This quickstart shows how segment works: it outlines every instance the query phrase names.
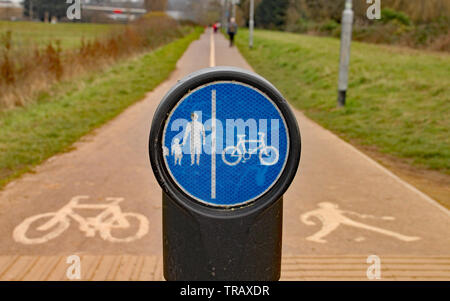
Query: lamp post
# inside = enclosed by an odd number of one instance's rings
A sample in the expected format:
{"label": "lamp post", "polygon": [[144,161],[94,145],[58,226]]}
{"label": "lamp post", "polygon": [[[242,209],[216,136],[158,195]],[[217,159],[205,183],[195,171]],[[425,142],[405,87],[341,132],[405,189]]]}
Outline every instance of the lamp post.
{"label": "lamp post", "polygon": [[253,40],[254,22],[254,0],[250,0],[249,25],[249,47],[252,48],[253,48]]}
{"label": "lamp post", "polygon": [[350,53],[352,34],[352,28],[353,18],[354,14],[352,8],[352,0],[346,0],[345,4],[345,8],[342,15],[341,30],[341,37],[340,60],[339,71],[338,94],[338,106],[345,106],[347,90],[348,86],[348,74],[350,58]]}
{"label": "lamp post", "polygon": [[33,1],[31,0],[29,2],[29,16],[31,22],[33,19]]}
{"label": "lamp post", "polygon": [[225,25],[226,17],[226,7],[225,5],[226,1],[224,0],[222,0],[222,17],[221,26],[224,26]]}
{"label": "lamp post", "polygon": [[232,0],[232,17],[235,18],[236,18],[236,5],[239,4],[239,0]]}
{"label": "lamp post", "polygon": [[223,21],[221,26],[226,30],[227,26],[228,28],[229,11],[229,4],[228,0],[224,0],[223,5],[223,11],[224,9],[223,17]]}

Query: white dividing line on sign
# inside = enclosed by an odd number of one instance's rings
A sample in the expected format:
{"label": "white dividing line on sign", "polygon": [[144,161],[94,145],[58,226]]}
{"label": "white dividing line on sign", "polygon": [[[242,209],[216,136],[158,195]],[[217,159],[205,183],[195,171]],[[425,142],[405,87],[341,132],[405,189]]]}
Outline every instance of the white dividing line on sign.
{"label": "white dividing line on sign", "polygon": [[211,31],[210,40],[210,67],[215,67],[216,63],[215,62],[215,46],[214,33],[215,32]]}
{"label": "white dividing line on sign", "polygon": [[211,135],[211,142],[212,146],[211,151],[211,198],[214,199],[216,198],[216,90],[212,90],[211,111],[211,122],[212,120],[211,127],[212,132]]}

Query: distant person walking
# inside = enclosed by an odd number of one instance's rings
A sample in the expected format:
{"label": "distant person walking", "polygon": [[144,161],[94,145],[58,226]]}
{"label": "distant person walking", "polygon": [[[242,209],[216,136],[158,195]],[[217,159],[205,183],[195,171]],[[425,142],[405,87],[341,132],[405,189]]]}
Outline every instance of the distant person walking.
{"label": "distant person walking", "polygon": [[229,23],[228,26],[227,32],[229,36],[230,42],[230,47],[232,47],[234,43],[234,38],[237,33],[238,27],[235,21],[235,18],[231,18]]}

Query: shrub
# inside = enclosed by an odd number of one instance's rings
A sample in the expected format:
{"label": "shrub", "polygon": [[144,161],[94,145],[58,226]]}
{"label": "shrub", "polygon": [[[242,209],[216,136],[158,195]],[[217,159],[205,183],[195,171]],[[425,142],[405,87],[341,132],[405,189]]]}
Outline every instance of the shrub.
{"label": "shrub", "polygon": [[392,9],[387,8],[383,8],[381,11],[381,21],[384,23],[390,23],[388,22],[396,21],[404,25],[408,26],[412,24],[412,23],[410,19],[405,13],[396,11]]}
{"label": "shrub", "polygon": [[308,32],[311,24],[307,19],[303,18],[298,18],[295,23],[287,24],[286,26],[286,30],[292,32],[304,33]]}
{"label": "shrub", "polygon": [[3,82],[4,85],[12,84],[15,80],[14,72],[10,57],[11,47],[12,42],[11,31],[7,31],[1,38],[2,46],[3,44],[3,49],[1,49],[2,53],[2,59],[0,62],[0,86]]}
{"label": "shrub", "polygon": [[115,61],[143,51],[156,48],[173,40],[183,35],[183,31],[176,21],[162,13],[147,15],[117,32],[113,32],[107,36],[88,41],[82,40],[79,48],[62,51],[59,41],[50,41],[45,48],[23,48],[13,51],[12,42],[13,33],[7,32],[1,38],[2,46],[0,50],[0,110],[11,107],[24,104],[28,102],[55,82],[66,79],[89,70],[98,69]]}
{"label": "shrub", "polygon": [[329,21],[325,23],[320,27],[320,31],[324,32],[333,33],[334,31],[340,27],[340,25],[334,20],[329,20]]}

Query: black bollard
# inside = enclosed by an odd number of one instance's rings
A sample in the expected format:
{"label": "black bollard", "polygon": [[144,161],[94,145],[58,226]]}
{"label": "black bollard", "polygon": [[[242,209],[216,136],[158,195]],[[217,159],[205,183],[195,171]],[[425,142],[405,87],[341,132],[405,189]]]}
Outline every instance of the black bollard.
{"label": "black bollard", "polygon": [[149,148],[151,165],[163,192],[163,237],[164,277],[168,280],[259,280],[264,281],[278,280],[280,276],[283,203],[283,195],[294,178],[299,163],[301,146],[299,129],[295,117],[286,101],[273,85],[258,75],[241,69],[229,67],[215,67],[201,70],[186,77],[177,83],[166,95],[155,112],[150,133]]}

